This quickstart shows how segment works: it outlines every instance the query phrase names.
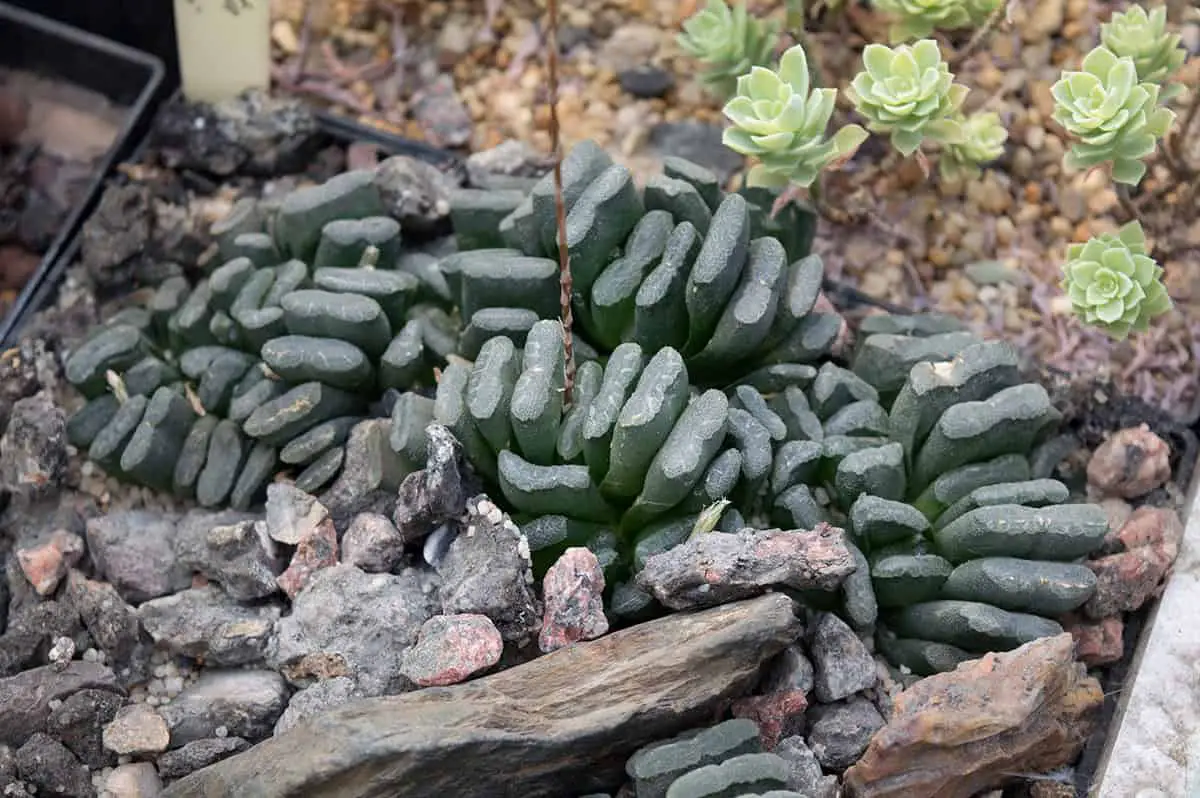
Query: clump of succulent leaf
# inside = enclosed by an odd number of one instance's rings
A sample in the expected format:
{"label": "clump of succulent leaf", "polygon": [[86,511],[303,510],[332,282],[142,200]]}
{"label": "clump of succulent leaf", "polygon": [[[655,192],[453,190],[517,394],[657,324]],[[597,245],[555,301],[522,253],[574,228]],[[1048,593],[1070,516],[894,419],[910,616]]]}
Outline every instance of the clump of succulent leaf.
{"label": "clump of succulent leaf", "polygon": [[[313,492],[337,479],[350,435],[404,436],[383,422],[362,425],[382,395],[433,383],[432,371],[457,344],[457,329],[444,304],[445,285],[429,261],[401,254],[400,225],[388,215],[373,172],[359,171],[340,175],[321,185],[297,189],[276,205],[246,199],[212,229],[221,251],[215,267],[193,286],[182,276],[165,280],[144,306],[132,307],[108,320],[66,359],[66,377],[90,401],[67,422],[70,441],[113,476],[197,500],[201,505],[246,508],[261,499],[267,483],[281,470],[292,470],[300,487]],[[423,463],[423,448],[398,448],[385,477],[391,484]],[[407,393],[397,405],[417,406],[421,397]],[[432,400],[426,400],[426,421],[432,414]]]}
{"label": "clump of succulent leaf", "polygon": [[922,148],[926,143],[940,145],[939,173],[947,180],[973,179],[979,175],[981,166],[1002,157],[1008,133],[997,115],[989,112],[964,113],[963,108],[968,92],[967,87],[956,83],[934,39],[923,39],[911,45],[903,44],[891,48],[878,44],[867,45],[863,54],[864,70],[857,74],[847,91],[856,109],[867,121],[867,126],[872,132],[888,135],[892,146],[904,156],[925,157]]}
{"label": "clump of succulent leaf", "polygon": [[1043,387],[1021,380],[1016,352],[1008,343],[982,340],[929,318],[882,316],[864,322],[864,337],[848,371],[830,365],[822,368],[810,390],[811,403],[824,427],[821,482],[833,500],[825,512],[848,528],[868,573],[853,574],[843,587],[843,612],[852,624],[863,629],[875,626],[880,649],[893,663],[923,674],[947,669],[987,651],[1007,650],[1063,629],[1056,619],[1082,606],[1096,589],[1094,573],[1078,561],[1100,546],[1108,529],[1105,513],[1098,505],[1072,502],[1067,486],[1051,477],[1056,465],[1053,440],[1060,416]]}
{"label": "clump of succulent leaf", "polygon": [[[640,191],[630,172],[589,141],[569,151],[562,167],[567,240],[573,285],[574,342],[577,359],[604,358],[623,344],[635,343],[650,353],[669,346],[681,354],[696,385],[711,387],[798,367],[823,358],[836,344],[843,322],[837,314],[817,310],[823,271],[821,260],[809,253],[816,220],[814,213],[794,204],[772,219],[769,212],[776,195],[763,187],[725,194],[712,173],[682,159],[668,158],[663,175],[651,177]],[[503,333],[521,345],[537,320],[559,318],[561,308],[554,185],[549,175],[529,192],[467,189],[452,196],[451,207],[460,251],[439,263],[463,319],[462,356],[472,360],[486,339]]]}
{"label": "clump of succulent leaf", "polygon": [[1068,247],[1068,259],[1063,267],[1064,279],[1061,286],[1070,301],[1073,311],[1084,323],[1101,330],[1114,339],[1122,340],[1132,332],[1145,332],[1153,319],[1169,311],[1173,305],[1161,278],[1163,270],[1148,254],[1143,229],[1137,221],[1127,224],[1115,233],[1107,233]]}
{"label": "clump of succulent leaf", "polygon": [[807,188],[815,181],[822,170],[850,157],[867,136],[867,132],[856,124],[842,127],[830,138],[826,131],[835,106],[837,91],[831,88],[811,88],[807,56],[802,46],[795,45],[782,54],[777,71],[757,66],[738,78],[736,94],[724,107],[724,114],[732,124],[723,134],[723,143],[734,151],[757,161],[747,178],[749,184],[777,188],[792,184]]}
{"label": "clump of succulent leaf", "polygon": [[893,44],[928,37],[936,31],[947,31],[977,27],[984,24],[1004,0],[876,0],[874,5],[890,19],[889,38]]}
{"label": "clump of succulent leaf", "polygon": [[707,0],[705,6],[686,20],[676,40],[681,48],[704,65],[699,77],[718,97],[728,97],[733,93],[737,80],[753,67],[769,64],[772,59],[779,32],[777,24],[774,20],[753,18],[747,9],[746,0],[738,0],[732,8],[722,0]]}

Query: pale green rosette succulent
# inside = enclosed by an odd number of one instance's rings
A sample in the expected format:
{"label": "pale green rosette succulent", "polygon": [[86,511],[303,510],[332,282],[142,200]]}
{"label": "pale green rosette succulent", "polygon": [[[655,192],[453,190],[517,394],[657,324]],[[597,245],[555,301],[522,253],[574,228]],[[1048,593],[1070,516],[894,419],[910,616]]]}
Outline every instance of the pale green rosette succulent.
{"label": "pale green rosette succulent", "polygon": [[723,97],[728,97],[734,92],[738,78],[755,66],[764,66],[770,63],[778,34],[778,27],[774,21],[753,19],[749,15],[744,0],[732,9],[722,0],[708,0],[706,7],[687,19],[677,39],[681,49],[705,64],[701,79],[711,90]]}
{"label": "pale green rosette succulent", "polygon": [[725,105],[724,114],[734,124],[724,132],[723,143],[734,151],[757,159],[760,163],[752,169],[749,178],[750,185],[778,187],[791,183],[806,187],[810,186],[821,170],[837,160],[849,157],[867,137],[867,132],[855,124],[840,129],[831,139],[826,136],[826,129],[835,106],[836,89],[811,87],[805,51],[797,44],[783,54],[777,73],[759,66],[738,79],[736,96]]}
{"label": "pale green rosette succulent", "polygon": [[1186,51],[1181,45],[1181,35],[1166,31],[1166,6],[1158,6],[1148,12],[1140,6],[1130,6],[1127,11],[1113,14],[1110,21],[1101,25],[1100,42],[1117,57],[1128,57],[1133,60],[1139,81],[1161,84],[1183,65],[1186,59]]}
{"label": "pale green rosette succulent", "polygon": [[877,0],[874,5],[893,19],[888,34],[893,43],[930,36],[935,30],[953,30],[981,24],[995,9],[1001,0]]}
{"label": "pale green rosette succulent", "polygon": [[1144,233],[1139,223],[1131,222],[1114,234],[1104,234],[1081,244],[1068,246],[1068,261],[1063,268],[1065,278],[1061,285],[1071,302],[1073,311],[1086,323],[1102,330],[1114,339],[1123,340],[1131,331],[1144,332],[1152,319],[1170,310],[1173,305],[1161,280],[1162,270],[1146,252]]}
{"label": "pale green rosette succulent", "polygon": [[867,126],[871,131],[889,134],[894,147],[905,156],[912,155],[927,136],[944,143],[955,143],[962,140],[962,131],[953,117],[966,99],[967,87],[955,83],[936,43],[930,39],[924,39],[912,45],[900,45],[894,48],[872,43],[864,49],[863,62],[866,69],[855,77],[848,92],[856,108],[867,120]]}
{"label": "pale green rosette succulent", "polygon": [[1084,58],[1081,71],[1065,73],[1051,88],[1055,103],[1053,119],[1076,138],[1064,161],[1069,167],[1084,169],[1106,162],[1112,162],[1112,179],[1119,183],[1137,185],[1147,168],[1141,160],[1155,151],[1156,141],[1167,132],[1176,115],[1169,109],[1158,106],[1160,87],[1152,82],[1139,83],[1134,62],[1129,56],[1119,57],[1102,45],[1094,49]]}
{"label": "pale green rosette succulent", "polygon": [[980,176],[980,165],[997,160],[1003,153],[1008,134],[1001,121],[999,115],[993,112],[980,112],[961,120],[962,140],[957,143],[945,144],[939,160],[939,171],[945,180],[974,179]]}

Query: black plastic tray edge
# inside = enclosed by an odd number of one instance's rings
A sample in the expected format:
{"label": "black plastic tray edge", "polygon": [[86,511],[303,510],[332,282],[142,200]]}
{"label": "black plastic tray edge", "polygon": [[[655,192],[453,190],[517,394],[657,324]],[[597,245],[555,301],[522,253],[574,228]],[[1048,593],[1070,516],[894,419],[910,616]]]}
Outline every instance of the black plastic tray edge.
{"label": "black plastic tray edge", "polygon": [[[315,114],[321,131],[334,140],[345,143],[361,141],[373,144],[387,155],[407,155],[430,163],[441,168],[460,168],[463,160],[454,153],[425,143],[386,132],[328,112],[321,111]],[[52,295],[59,287],[69,266],[77,259],[82,245],[81,230],[87,216],[83,216],[71,238],[60,251],[57,258],[45,271],[44,277],[32,291],[23,291],[19,308],[15,305],[8,317],[13,321],[5,327],[0,342],[5,346],[14,345],[18,335],[31,316],[48,306]],[[109,177],[121,161],[110,163],[102,177],[96,199],[101,195]],[[147,135],[142,135],[128,154],[128,158],[135,158],[147,145]],[[163,105],[155,108],[146,121],[148,125],[161,108],[178,97],[178,92],[173,92]],[[94,209],[94,204],[88,208],[88,216]]]}
{"label": "black plastic tray edge", "polygon": [[24,26],[40,29],[49,35],[64,39],[77,46],[104,52],[111,57],[131,62],[147,69],[149,76],[116,139],[98,166],[83,198],[71,211],[50,246],[44,254],[37,270],[27,282],[0,324],[0,342],[6,345],[27,316],[31,300],[42,293],[42,287],[56,272],[57,265],[97,203],[108,175],[121,158],[130,151],[132,144],[144,129],[154,96],[163,80],[166,69],[160,59],[127,46],[17,7],[0,2],[0,14]]}

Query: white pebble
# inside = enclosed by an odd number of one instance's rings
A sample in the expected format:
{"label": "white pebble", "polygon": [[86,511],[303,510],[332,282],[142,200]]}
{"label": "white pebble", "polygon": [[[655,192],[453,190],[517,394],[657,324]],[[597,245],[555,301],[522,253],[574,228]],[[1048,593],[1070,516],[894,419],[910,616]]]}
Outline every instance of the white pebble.
{"label": "white pebble", "polygon": [[222,725],[217,727],[214,731],[215,736],[218,738],[224,738],[228,736],[228,730],[226,726]]}

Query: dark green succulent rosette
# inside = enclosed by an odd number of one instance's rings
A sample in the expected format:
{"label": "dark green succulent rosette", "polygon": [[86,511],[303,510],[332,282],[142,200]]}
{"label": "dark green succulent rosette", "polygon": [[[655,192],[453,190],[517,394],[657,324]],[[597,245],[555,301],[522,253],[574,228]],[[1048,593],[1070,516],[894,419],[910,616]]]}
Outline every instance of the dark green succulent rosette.
{"label": "dark green succulent rosette", "polygon": [[349,432],[385,392],[433,385],[433,370],[457,345],[457,330],[436,271],[403,268],[400,224],[388,216],[371,171],[342,173],[322,184],[296,190],[277,203],[243,199],[212,230],[220,252],[216,267],[193,286],[181,276],[163,282],[144,306],[130,308],[112,317],[67,357],[66,378],[90,401],[68,422],[70,441],[113,476],[197,500],[201,505],[246,508],[259,499],[280,466],[297,469],[299,486],[315,491],[338,476]]}

